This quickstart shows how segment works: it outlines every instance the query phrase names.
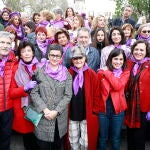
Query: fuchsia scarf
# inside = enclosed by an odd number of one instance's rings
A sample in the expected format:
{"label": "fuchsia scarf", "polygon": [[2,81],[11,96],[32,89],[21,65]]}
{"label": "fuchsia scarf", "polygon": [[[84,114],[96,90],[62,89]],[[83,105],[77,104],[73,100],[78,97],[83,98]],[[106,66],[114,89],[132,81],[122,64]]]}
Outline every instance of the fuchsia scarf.
{"label": "fuchsia scarf", "polygon": [[67,79],[67,75],[66,72],[68,71],[66,67],[62,65],[59,65],[57,70],[56,71],[52,70],[52,68],[50,66],[49,61],[47,61],[45,70],[45,74],[46,74],[52,78],[61,82],[62,81],[63,81]]}
{"label": "fuchsia scarf", "polygon": [[75,67],[76,66],[72,66],[71,69],[73,69],[77,74],[74,79],[73,84],[74,95],[77,95],[79,88],[82,88],[83,86],[84,81],[84,77],[83,72],[87,70],[89,68],[87,64],[86,62],[82,69],[80,69],[80,70]]}

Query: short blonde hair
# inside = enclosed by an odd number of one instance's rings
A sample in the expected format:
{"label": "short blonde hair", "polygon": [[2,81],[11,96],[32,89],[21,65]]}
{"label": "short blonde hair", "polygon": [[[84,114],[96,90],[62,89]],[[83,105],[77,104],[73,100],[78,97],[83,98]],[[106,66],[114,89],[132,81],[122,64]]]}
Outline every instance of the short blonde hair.
{"label": "short blonde hair", "polygon": [[41,15],[46,18],[47,21],[49,21],[54,18],[54,14],[48,10],[42,10],[41,12],[40,10],[40,15]]}

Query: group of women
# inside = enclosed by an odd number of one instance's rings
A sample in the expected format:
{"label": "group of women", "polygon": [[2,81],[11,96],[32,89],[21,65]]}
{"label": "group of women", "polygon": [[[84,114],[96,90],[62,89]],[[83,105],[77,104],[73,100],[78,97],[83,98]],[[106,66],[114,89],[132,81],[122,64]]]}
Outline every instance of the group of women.
{"label": "group of women", "polygon": [[[149,98],[150,70],[150,24],[141,25],[138,30],[136,39],[133,38],[134,32],[133,26],[129,24],[125,24],[121,27],[112,27],[109,32],[106,26],[106,21],[104,16],[99,16],[94,19],[92,25],[86,27],[91,28],[91,45],[97,49],[101,58],[100,69],[96,72],[87,65],[86,49],[81,45],[76,45],[78,29],[86,25],[86,21],[79,14],[75,14],[72,8],[67,8],[65,18],[63,21],[61,10],[54,11],[61,22],[67,29],[63,28],[55,29],[59,26],[58,19],[52,22],[53,15],[46,11],[34,14],[33,20],[36,24],[30,21],[26,23],[22,27],[20,13],[16,12],[10,13],[10,19],[7,23],[4,21],[6,26],[4,30],[13,34],[12,42],[15,43],[12,47],[12,51],[14,51],[18,59],[18,63],[15,68],[12,80],[10,95],[13,100],[14,106],[14,116],[12,129],[22,134],[24,146],[26,150],[57,150],[66,149],[81,150],[85,149],[92,150],[106,150],[108,138],[110,140],[112,150],[119,150],[121,143],[121,129],[124,122],[127,127],[127,136],[128,150],[145,150],[146,133],[147,127],[150,120],[150,103]],[[31,122],[24,118],[25,114],[25,109],[30,105],[35,111],[44,114],[36,128]],[[63,59],[66,51],[71,51],[71,56],[70,60],[71,64],[68,70]],[[37,19],[41,16],[42,20]]]}

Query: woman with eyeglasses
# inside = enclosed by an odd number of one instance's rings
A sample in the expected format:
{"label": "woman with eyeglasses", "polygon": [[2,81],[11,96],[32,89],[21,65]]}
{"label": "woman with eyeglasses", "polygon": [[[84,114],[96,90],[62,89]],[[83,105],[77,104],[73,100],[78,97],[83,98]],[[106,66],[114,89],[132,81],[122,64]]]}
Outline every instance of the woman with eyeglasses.
{"label": "woman with eyeglasses", "polygon": [[149,45],[150,43],[150,24],[148,23],[141,25],[138,30],[137,32],[138,36],[137,34],[137,40],[141,40],[142,39],[148,41]]}
{"label": "woman with eyeglasses", "polygon": [[98,92],[98,88],[97,75],[93,70],[89,68],[86,62],[87,60],[84,47],[80,46],[76,46],[72,49],[71,54],[71,62],[72,64],[70,70],[69,70],[73,78],[73,95],[71,99],[69,113],[70,111],[69,118],[69,139],[70,145],[72,150],[81,150],[79,149],[88,150],[96,150],[97,148],[98,132],[99,131],[98,116],[94,114],[93,114],[92,110],[93,106],[93,101],[97,102],[99,97]]}
{"label": "woman with eyeglasses", "polygon": [[66,67],[60,65],[61,60],[62,62],[63,49],[61,45],[57,44],[52,44],[48,49],[48,60],[42,68],[36,70],[35,73],[35,77],[38,83],[36,87],[32,89],[30,94],[32,99],[33,105],[33,107],[35,110],[44,114],[38,125],[35,129],[35,134],[37,138],[37,143],[39,147],[39,150],[61,150],[61,149],[63,145],[63,138],[66,133],[67,133],[68,115],[68,105],[70,101],[72,94],[72,80],[71,76]]}
{"label": "woman with eyeglasses", "polygon": [[150,120],[150,96],[149,92],[150,78],[150,54],[149,50],[150,48],[148,42],[145,40],[139,40],[135,42],[131,48],[131,52],[132,54],[131,58],[127,61],[127,68],[130,72],[130,76],[129,81],[127,85],[126,92],[127,108],[125,118],[125,123],[127,127],[127,138],[128,150],[145,150],[146,133],[146,129],[148,129],[148,125]]}

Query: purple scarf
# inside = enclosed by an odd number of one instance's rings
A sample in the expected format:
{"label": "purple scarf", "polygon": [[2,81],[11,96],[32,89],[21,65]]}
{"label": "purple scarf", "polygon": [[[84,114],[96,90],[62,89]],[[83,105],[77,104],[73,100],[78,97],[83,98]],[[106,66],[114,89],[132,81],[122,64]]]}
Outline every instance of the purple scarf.
{"label": "purple scarf", "polygon": [[41,51],[43,55],[45,55],[47,51],[48,41],[48,39],[47,39],[43,42],[39,42],[41,41],[36,40],[37,44]]}
{"label": "purple scarf", "polygon": [[8,56],[7,56],[3,58],[0,63],[0,76],[3,77],[4,75],[4,70],[5,64],[8,59]]}
{"label": "purple scarf", "polygon": [[23,39],[24,37],[23,33],[22,32],[21,25],[20,25],[17,27],[12,24],[11,26],[10,24],[11,27],[15,29],[17,33],[17,37],[20,39]]}
{"label": "purple scarf", "polygon": [[70,42],[68,43],[64,46],[63,47],[63,56],[65,54],[68,48],[72,48],[73,46]]}
{"label": "purple scarf", "polygon": [[148,37],[147,38],[140,35],[138,35],[137,39],[140,40],[144,40],[148,41],[149,44],[150,42],[150,36]]}
{"label": "purple scarf", "polygon": [[84,81],[84,77],[83,72],[87,70],[89,68],[86,62],[85,64],[81,70],[80,70],[73,66],[73,67],[70,68],[73,69],[77,74],[74,79],[73,84],[74,95],[77,95],[79,88],[82,88],[83,86]]}
{"label": "purple scarf", "polygon": [[[28,70],[32,72],[30,72],[31,76],[33,73],[33,71],[31,71],[31,66],[26,64],[22,61],[20,60],[18,68],[15,74],[15,80],[18,86],[19,87],[24,86],[31,80],[29,75],[26,71],[24,66],[27,66]],[[28,105],[30,101],[30,97],[29,95],[25,97],[21,97],[21,107],[28,106]],[[36,64],[37,66],[38,64],[38,62],[36,58],[33,58],[32,63],[31,61],[32,66]]]}
{"label": "purple scarf", "polygon": [[53,23],[53,27],[55,27],[57,29],[65,27],[64,26],[64,20],[62,19],[60,20],[54,20]]}
{"label": "purple scarf", "polygon": [[48,26],[51,26],[51,23],[49,21],[45,20],[42,21],[37,25],[46,27]]}
{"label": "purple scarf", "polygon": [[120,78],[120,76],[122,73],[122,68],[118,69],[113,69],[113,73],[115,77]]}
{"label": "purple scarf", "polygon": [[126,42],[126,46],[131,46],[132,40],[130,37]]}
{"label": "purple scarf", "polygon": [[66,71],[67,73],[67,68],[65,66],[61,65],[59,65],[57,70],[56,71],[52,70],[52,67],[51,69],[49,61],[47,61],[45,70],[45,74],[46,74],[50,77],[61,82],[61,81],[65,81],[67,78],[67,76]]}
{"label": "purple scarf", "polygon": [[114,48],[120,49],[121,47],[121,45],[119,44],[114,44],[114,46],[113,44]]}
{"label": "purple scarf", "polygon": [[27,67],[28,70],[31,76],[33,75],[33,70],[32,69],[33,65],[38,63],[38,61],[36,57],[35,56],[30,64],[28,64],[24,63],[21,59],[19,62],[19,64],[20,64]]}
{"label": "purple scarf", "polygon": [[140,65],[144,63],[149,60],[150,60],[150,58],[146,57],[140,61],[137,61],[133,56],[130,58],[132,62],[135,62],[134,66],[132,72],[133,70],[133,73],[134,77],[137,73],[137,71]]}

